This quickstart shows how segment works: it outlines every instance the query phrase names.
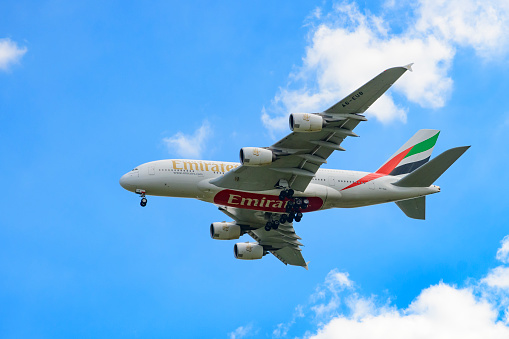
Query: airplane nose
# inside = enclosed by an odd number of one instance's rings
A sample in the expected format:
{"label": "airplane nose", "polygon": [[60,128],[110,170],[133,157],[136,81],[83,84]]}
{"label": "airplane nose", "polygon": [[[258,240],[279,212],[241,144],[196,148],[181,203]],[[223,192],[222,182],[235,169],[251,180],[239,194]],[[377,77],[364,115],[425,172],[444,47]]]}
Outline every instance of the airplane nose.
{"label": "airplane nose", "polygon": [[120,178],[119,183],[123,188],[129,191],[130,191],[134,190],[136,186],[134,180],[134,178],[131,173],[126,173]]}

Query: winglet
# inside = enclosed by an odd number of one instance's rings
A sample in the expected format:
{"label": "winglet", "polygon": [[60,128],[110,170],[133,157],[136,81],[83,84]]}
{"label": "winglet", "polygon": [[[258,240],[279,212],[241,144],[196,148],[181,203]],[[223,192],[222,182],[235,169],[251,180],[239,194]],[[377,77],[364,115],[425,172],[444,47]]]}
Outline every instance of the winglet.
{"label": "winglet", "polygon": [[415,63],[411,63],[405,66],[402,67],[404,68],[412,72],[413,72],[412,65]]}
{"label": "winglet", "polygon": [[308,264],[311,262],[310,261],[306,262],[306,264],[307,265],[303,266],[306,270],[309,270]]}

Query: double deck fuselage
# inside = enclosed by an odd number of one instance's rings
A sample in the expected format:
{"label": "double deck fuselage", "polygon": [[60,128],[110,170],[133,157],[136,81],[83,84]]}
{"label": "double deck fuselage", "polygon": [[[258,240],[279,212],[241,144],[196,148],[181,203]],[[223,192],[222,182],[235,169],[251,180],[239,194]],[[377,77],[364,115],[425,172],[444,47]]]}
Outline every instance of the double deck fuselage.
{"label": "double deck fuselage", "polygon": [[[212,203],[239,208],[279,213],[284,213],[287,201],[278,200],[280,189],[251,192],[220,188],[209,182],[240,166],[240,163],[178,159],[170,159],[150,162],[140,165],[120,178],[120,185],[127,190],[148,195],[174,197],[193,198]],[[392,184],[400,179],[400,176],[378,175],[366,172],[325,169],[319,169],[304,192],[296,192],[295,197],[305,197],[309,199],[309,206],[304,212],[333,208],[347,208],[365,206],[408,199],[439,192],[440,188],[434,185],[427,187],[399,187]]]}

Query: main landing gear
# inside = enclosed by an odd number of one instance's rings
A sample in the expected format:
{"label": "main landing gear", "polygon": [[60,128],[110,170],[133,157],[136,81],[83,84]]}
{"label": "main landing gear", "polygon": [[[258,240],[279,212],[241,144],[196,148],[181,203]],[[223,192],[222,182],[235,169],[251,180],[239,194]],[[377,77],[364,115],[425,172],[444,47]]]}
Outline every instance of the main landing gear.
{"label": "main landing gear", "polygon": [[143,207],[145,207],[147,203],[147,199],[145,195],[145,190],[136,190],[136,193],[139,194],[140,194],[141,200],[140,205]]}
{"label": "main landing gear", "polygon": [[293,198],[294,190],[290,188],[289,188],[282,190],[279,195],[279,200],[283,201],[286,198],[291,199]]}
{"label": "main landing gear", "polygon": [[303,216],[302,211],[308,207],[309,203],[309,199],[300,197],[293,198],[294,190],[287,188],[280,192],[279,199],[282,201],[286,199],[289,199],[286,205],[286,214],[282,214],[277,218],[273,218],[267,222],[264,229],[269,232],[272,229],[278,229],[279,225],[287,223],[300,222]]}

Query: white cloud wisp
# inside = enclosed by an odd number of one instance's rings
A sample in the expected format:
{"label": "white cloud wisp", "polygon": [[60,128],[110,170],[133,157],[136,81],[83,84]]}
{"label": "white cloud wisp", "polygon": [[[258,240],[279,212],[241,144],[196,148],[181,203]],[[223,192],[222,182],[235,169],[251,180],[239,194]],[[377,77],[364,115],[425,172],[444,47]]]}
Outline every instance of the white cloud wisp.
{"label": "white cloud wisp", "polygon": [[5,39],[0,39],[0,70],[7,71],[11,65],[18,63],[22,57],[27,51],[27,47],[18,47],[17,43],[13,41],[8,38],[3,38]]}
{"label": "white cloud wisp", "polygon": [[170,153],[175,153],[179,155],[179,156],[196,159],[202,157],[207,141],[212,134],[212,130],[209,122],[205,120],[199,128],[191,135],[186,135],[181,132],[176,133],[174,136],[162,139],[166,145]]}

